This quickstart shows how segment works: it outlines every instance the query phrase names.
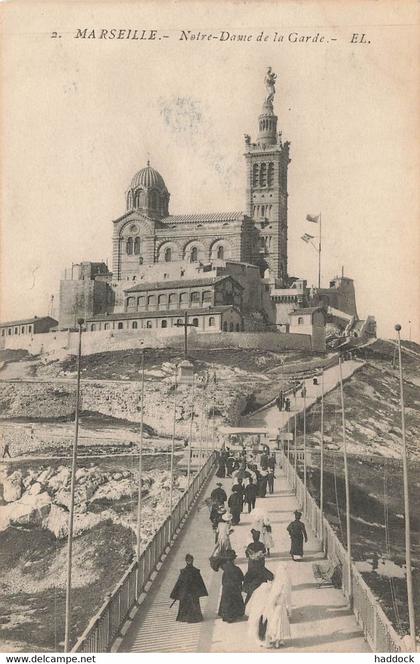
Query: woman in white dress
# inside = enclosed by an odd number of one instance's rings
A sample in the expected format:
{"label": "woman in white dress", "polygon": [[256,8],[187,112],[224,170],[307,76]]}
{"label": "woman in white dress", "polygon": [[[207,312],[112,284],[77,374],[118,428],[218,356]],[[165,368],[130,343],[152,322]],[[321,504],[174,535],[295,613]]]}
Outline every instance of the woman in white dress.
{"label": "woman in white dress", "polygon": [[276,570],[274,579],[272,583],[265,611],[267,621],[267,625],[265,637],[265,643],[266,647],[270,647],[279,648],[291,636],[289,619],[291,614],[291,584],[288,571],[286,565],[279,565]]}
{"label": "woman in white dress", "polygon": [[266,637],[267,623],[266,610],[268,605],[268,601],[271,593],[272,584],[271,580],[263,583],[255,590],[246,606],[246,612],[248,616],[248,634],[257,644],[262,647],[266,646]]}
{"label": "woman in white dress", "polygon": [[253,516],[254,514],[253,527],[255,530],[259,530],[260,534],[260,540],[265,546],[267,552],[267,556],[270,557],[270,550],[273,550],[274,544],[272,533],[272,528],[270,520],[267,513],[258,508],[254,510]]}
{"label": "woman in white dress", "polygon": [[215,551],[213,555],[222,555],[228,550],[233,549],[230,541],[230,535],[233,531],[233,528],[231,526],[232,516],[230,513],[226,513],[218,524],[217,529],[217,542]]}

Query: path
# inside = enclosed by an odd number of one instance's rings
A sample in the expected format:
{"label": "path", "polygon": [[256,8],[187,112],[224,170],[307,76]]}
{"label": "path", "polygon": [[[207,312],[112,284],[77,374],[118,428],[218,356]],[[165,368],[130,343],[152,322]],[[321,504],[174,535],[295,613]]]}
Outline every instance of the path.
{"label": "path", "polygon": [[[242,418],[242,426],[266,427],[272,429],[276,429],[286,427],[288,420],[292,419],[297,412],[303,412],[304,400],[300,395],[300,390],[295,400],[291,394],[291,412],[281,411],[280,413],[276,405],[268,405],[254,414]],[[324,370],[324,395],[336,388],[339,382],[339,366],[337,365]],[[313,385],[313,378],[308,378],[304,380],[306,388],[306,406],[308,410],[321,396],[321,385]],[[342,367],[343,381],[352,376],[354,372],[363,366],[364,362],[353,360],[343,362]],[[320,384],[320,377],[318,381]]]}
{"label": "path", "polygon": [[[228,625],[217,617],[218,600],[222,572],[216,573],[209,568],[209,556],[214,546],[213,532],[210,526],[208,508],[197,506],[172,550],[163,564],[158,577],[133,620],[126,627],[124,637],[116,646],[120,652],[258,652],[262,650],[247,633],[247,620]],[[266,559],[268,568],[274,571],[279,561],[286,562],[289,568],[293,586],[293,608],[291,622],[291,640],[282,651],[291,652],[366,652],[370,651],[341,591],[331,588],[317,588],[312,571],[312,562],[322,557],[319,544],[310,531],[304,562],[296,563],[290,560],[289,552],[289,539],[285,529],[298,505],[294,497],[287,488],[285,479],[279,472],[274,494],[258,501],[257,507],[262,507],[269,512],[272,524],[275,546],[271,558]],[[204,619],[200,624],[176,623],[177,605],[170,608],[169,596],[188,551],[195,556],[195,565],[200,568],[210,596],[201,601]],[[240,526],[236,526],[232,538],[232,544],[238,555],[237,564],[246,571],[245,547],[250,540],[251,516],[243,513]],[[227,478],[223,483],[227,492],[233,481]],[[216,482],[211,481],[205,495],[209,495]]]}

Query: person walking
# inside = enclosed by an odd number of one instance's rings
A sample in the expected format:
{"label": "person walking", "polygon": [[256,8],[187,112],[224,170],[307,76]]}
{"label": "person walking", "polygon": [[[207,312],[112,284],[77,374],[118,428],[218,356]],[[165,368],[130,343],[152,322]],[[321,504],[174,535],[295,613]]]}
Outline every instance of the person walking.
{"label": "person walking", "polygon": [[302,515],[300,511],[297,510],[294,512],[295,516],[295,520],[290,523],[287,527],[288,532],[291,540],[291,545],[290,552],[291,556],[294,561],[300,561],[303,557],[303,541],[307,542],[308,540],[307,534],[305,526],[300,520]]}
{"label": "person walking", "polygon": [[243,483],[243,479],[240,475],[239,478],[238,476],[236,482],[232,487],[232,491],[234,491],[238,493],[241,497],[242,502],[241,507],[241,513],[243,510],[243,505],[245,498],[245,487]]}
{"label": "person walking", "polygon": [[242,589],[244,577],[242,571],[234,562],[237,556],[235,550],[228,550],[225,555],[227,560],[222,566],[223,571],[222,580],[222,588],[218,614],[224,622],[232,623],[244,616],[245,611],[245,607],[242,595]]}
{"label": "person walking", "polygon": [[226,502],[227,498],[227,497],[226,493],[222,487],[222,483],[221,482],[217,482],[216,484],[216,488],[211,492],[211,500],[212,500],[214,504],[222,505]]}
{"label": "person walking", "polygon": [[245,488],[245,500],[247,504],[248,508],[248,514],[255,508],[257,493],[257,487],[254,482],[252,477],[250,477],[248,483],[248,484]]}
{"label": "person walking", "polygon": [[203,620],[200,604],[200,597],[209,596],[199,569],[195,568],[193,564],[194,559],[190,553],[185,556],[186,567],[181,570],[177,581],[170,595],[174,603],[179,600],[179,608],[176,620],[180,622],[195,623]]}
{"label": "person walking", "polygon": [[255,641],[257,645],[263,647],[266,643],[265,639],[266,635],[268,621],[266,616],[268,603],[271,592],[272,582],[268,580],[264,582],[255,590],[246,606],[246,610],[248,617],[248,634]]}
{"label": "person walking", "polygon": [[243,497],[242,492],[237,490],[232,489],[232,493],[229,498],[228,503],[229,508],[232,515],[232,525],[238,525],[240,522],[240,516],[242,511],[243,503]]}
{"label": "person walking", "polygon": [[260,531],[251,528],[251,532],[253,541],[246,547],[245,554],[248,560],[248,568],[244,578],[243,590],[246,594],[245,604],[247,604],[255,590],[263,583],[268,580],[273,580],[273,573],[265,567],[265,558],[266,550],[265,546],[260,540]]}
{"label": "person walking", "polygon": [[274,481],[275,477],[274,472],[270,467],[267,472],[267,487],[269,494],[273,494],[274,492]]}
{"label": "person walking", "polygon": [[266,496],[267,491],[268,475],[268,471],[266,470],[261,470],[260,473],[258,480],[258,484],[257,493],[258,497],[263,498]]}
{"label": "person walking", "polygon": [[290,625],[291,605],[291,584],[289,574],[286,566],[281,564],[276,569],[270,591],[267,600],[265,611],[265,616],[267,620],[267,625],[265,637],[265,646],[277,648],[285,644],[285,640],[291,637]]}

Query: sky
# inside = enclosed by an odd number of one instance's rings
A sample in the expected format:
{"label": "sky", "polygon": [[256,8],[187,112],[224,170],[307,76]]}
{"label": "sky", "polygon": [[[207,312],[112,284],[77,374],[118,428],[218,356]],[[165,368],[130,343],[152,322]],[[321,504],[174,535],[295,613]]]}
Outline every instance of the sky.
{"label": "sky", "polygon": [[[299,238],[305,231],[314,234],[314,225],[305,221],[306,214],[323,214],[323,285],[341,271],[355,280],[359,316],[375,315],[380,336],[394,337],[394,323],[402,323],[404,337],[420,340],[420,251],[417,120],[419,96],[418,47],[415,24],[417,10],[415,2],[287,2],[122,2],[12,3],[1,6],[1,108],[2,134],[0,222],[1,254],[0,319],[5,320],[47,314],[52,294],[57,307],[59,282],[65,267],[82,260],[105,260],[111,256],[112,220],[125,212],[125,193],[135,172],[150,162],[162,175],[171,194],[170,213],[175,214],[245,209],[244,133],[256,139],[258,118],[265,93],[263,78],[269,64],[277,74],[275,109],[284,140],[290,140],[289,193],[289,273],[317,283],[317,254]],[[98,39],[101,29],[158,30],[155,40]],[[78,29],[95,29],[96,39],[75,38]],[[211,39],[182,39],[182,30],[209,35]],[[231,40],[232,35],[252,35],[248,41]],[[276,31],[284,41],[272,40]]]}

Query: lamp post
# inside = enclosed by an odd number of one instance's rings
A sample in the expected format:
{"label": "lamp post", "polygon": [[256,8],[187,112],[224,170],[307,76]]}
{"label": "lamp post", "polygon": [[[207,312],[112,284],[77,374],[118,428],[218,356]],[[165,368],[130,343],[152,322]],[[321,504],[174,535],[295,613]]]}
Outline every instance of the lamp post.
{"label": "lamp post", "polygon": [[320,533],[321,545],[323,548],[324,542],[323,515],[324,505],[324,371],[325,370],[321,369],[321,406],[320,439]]}
{"label": "lamp post", "polygon": [[344,396],[342,370],[342,359],[340,354],[339,359],[340,396],[341,398],[342,426],[342,436],[344,465],[345,486],[346,506],[346,529],[347,551],[347,574],[348,596],[350,603],[352,603],[352,594],[351,549],[351,536],[350,513],[350,501],[349,478],[347,456],[347,447],[346,440],[345,419]]}
{"label": "lamp post", "polygon": [[141,560],[140,559],[141,535],[141,522],[142,500],[141,494],[142,478],[142,463],[143,441],[144,404],[144,348],[141,355],[141,420],[140,443],[139,455],[138,472],[138,493],[137,516],[137,561]]}
{"label": "lamp post", "polygon": [[404,490],[405,539],[406,576],[409,622],[411,645],[414,653],[416,649],[415,612],[414,605],[413,590],[411,556],[410,508],[409,494],[408,465],[405,426],[405,412],[403,382],[403,375],[401,345],[401,336],[400,338],[401,325],[398,324],[394,326],[398,336],[399,373],[400,391],[401,425],[402,437],[403,486]]}
{"label": "lamp post", "polygon": [[174,394],[173,409],[173,425],[171,445],[170,468],[170,500],[169,513],[172,514],[173,498],[173,486],[174,464],[175,436],[176,428],[176,402],[177,380],[177,367],[175,370]]}
{"label": "lamp post", "polygon": [[65,628],[64,651],[69,652],[70,643],[71,621],[71,596],[72,562],[73,532],[74,519],[75,479],[77,464],[77,455],[79,428],[80,387],[81,361],[82,328],[84,320],[80,317],[77,322],[79,328],[78,333],[77,375],[76,392],[75,420],[71,473],[70,502],[68,525],[67,562],[66,596],[65,609]]}

